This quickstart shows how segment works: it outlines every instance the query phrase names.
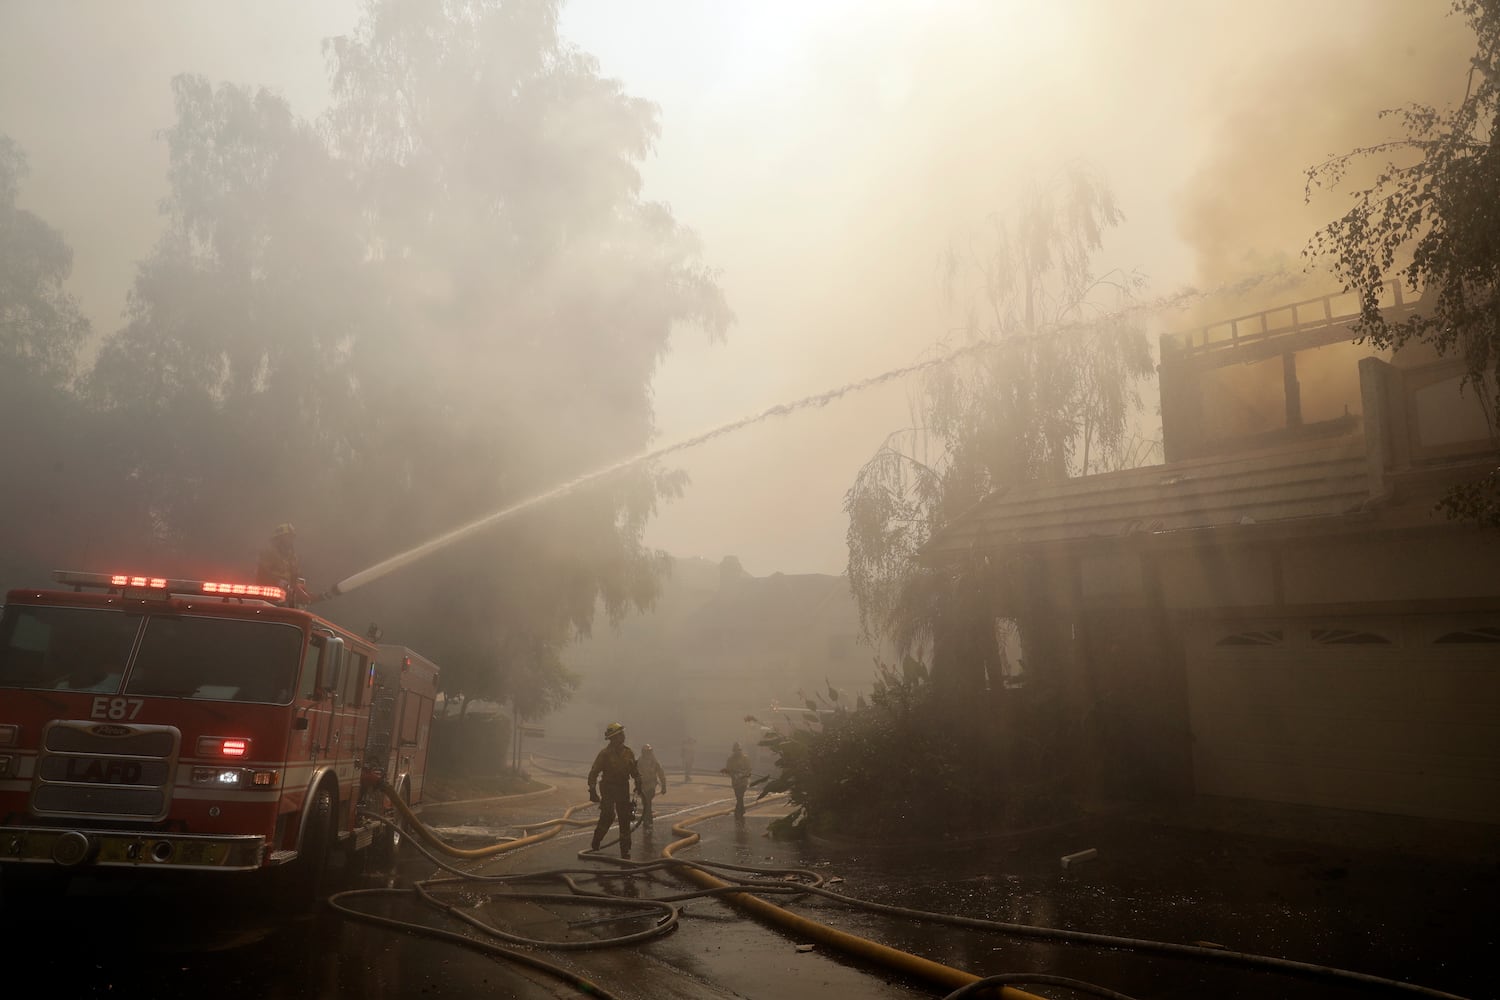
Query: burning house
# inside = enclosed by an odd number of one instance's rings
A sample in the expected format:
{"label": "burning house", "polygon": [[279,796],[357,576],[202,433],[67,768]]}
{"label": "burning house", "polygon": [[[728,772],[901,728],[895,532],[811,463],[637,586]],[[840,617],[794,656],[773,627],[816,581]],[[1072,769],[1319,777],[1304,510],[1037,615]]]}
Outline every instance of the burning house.
{"label": "burning house", "polygon": [[[1448,519],[1433,506],[1447,487],[1496,468],[1500,443],[1474,390],[1463,391],[1464,363],[1413,344],[1392,354],[1354,343],[1352,296],[1326,296],[1162,338],[1160,372],[1165,465],[1018,486],[993,495],[932,542],[935,559],[998,557],[1019,568],[1012,606],[999,611],[1020,618],[1030,656],[1047,656],[1073,679],[1105,750],[1132,791],[1168,791],[1492,823],[1500,820],[1500,537]],[[1414,308],[1392,284],[1385,307],[1395,317]]]}

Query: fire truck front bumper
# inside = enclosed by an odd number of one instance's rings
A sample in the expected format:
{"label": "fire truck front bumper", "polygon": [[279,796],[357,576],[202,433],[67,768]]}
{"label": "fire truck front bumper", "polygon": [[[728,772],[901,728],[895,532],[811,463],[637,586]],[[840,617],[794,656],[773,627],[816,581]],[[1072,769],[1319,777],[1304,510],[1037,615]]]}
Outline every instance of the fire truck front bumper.
{"label": "fire truck front bumper", "polygon": [[152,868],[180,870],[244,871],[260,868],[264,854],[264,837],[256,835],[214,836],[126,831],[30,827],[0,828],[0,863],[52,864],[68,868],[104,867],[115,868]]}

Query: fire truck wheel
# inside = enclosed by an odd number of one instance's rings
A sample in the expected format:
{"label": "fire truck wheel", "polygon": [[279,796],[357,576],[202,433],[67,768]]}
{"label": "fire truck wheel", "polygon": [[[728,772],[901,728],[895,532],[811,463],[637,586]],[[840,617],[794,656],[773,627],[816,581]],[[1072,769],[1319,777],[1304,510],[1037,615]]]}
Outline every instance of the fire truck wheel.
{"label": "fire truck wheel", "polygon": [[[401,826],[382,825],[375,839],[373,858],[376,864],[383,866],[393,866],[397,860],[403,837],[403,832]],[[410,798],[409,784],[403,781],[399,789],[400,801],[409,804]],[[398,824],[404,822],[404,816],[398,811],[393,811],[393,818]]]}
{"label": "fire truck wheel", "polygon": [[318,787],[309,806],[309,815],[297,859],[281,871],[281,890],[278,894],[284,901],[296,907],[310,906],[322,896],[333,838],[334,816],[334,799],[331,785],[324,783]]}

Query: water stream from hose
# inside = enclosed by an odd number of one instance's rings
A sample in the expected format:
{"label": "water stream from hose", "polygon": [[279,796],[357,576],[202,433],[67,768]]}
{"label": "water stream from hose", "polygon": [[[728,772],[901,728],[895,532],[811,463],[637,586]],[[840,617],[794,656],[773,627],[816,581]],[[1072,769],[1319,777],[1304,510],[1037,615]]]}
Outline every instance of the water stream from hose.
{"label": "water stream from hose", "polygon": [[[650,450],[579,476],[549,490],[503,508],[350,575],[333,586],[320,599],[339,596],[378,579],[520,513],[561,498],[621,472],[683,450],[689,449],[770,419],[825,406],[845,396],[954,362],[977,353],[1013,347],[1035,338],[1055,336],[1069,327],[1030,334],[980,340],[919,362],[896,368],[814,395],[778,405],[657,449]],[[1223,293],[1241,293],[1256,285],[1286,276],[1273,273],[1211,291],[1188,290],[1154,302],[1134,304],[1111,315],[1117,321],[1130,314],[1177,308]],[[1098,324],[1086,323],[1070,328],[1080,331],[1099,329]]]}
{"label": "water stream from hose", "polygon": [[616,474],[680,451],[695,447],[755,424],[810,408],[819,408],[850,394],[956,361],[961,358],[1008,342],[982,341],[933,358],[891,370],[821,393],[771,407],[756,414],[733,421],[657,449],[647,451],[579,476],[544,492],[510,505],[357,572],[336,584],[323,597],[332,597],[347,593],[500,522],[531,509],[566,496]]}

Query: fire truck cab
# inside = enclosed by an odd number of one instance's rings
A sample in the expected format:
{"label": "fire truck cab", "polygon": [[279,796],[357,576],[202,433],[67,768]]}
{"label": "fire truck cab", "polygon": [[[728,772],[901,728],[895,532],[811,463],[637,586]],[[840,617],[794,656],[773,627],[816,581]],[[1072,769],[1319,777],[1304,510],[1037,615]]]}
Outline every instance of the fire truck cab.
{"label": "fire truck cab", "polygon": [[331,851],[367,849],[387,828],[362,813],[394,814],[379,786],[382,780],[419,808],[438,668],[407,648],[377,644],[305,609],[286,607],[280,588],[233,583],[59,571],[55,579],[69,589],[11,590],[0,615],[0,872],[96,868],[228,872],[295,866],[316,882]]}

